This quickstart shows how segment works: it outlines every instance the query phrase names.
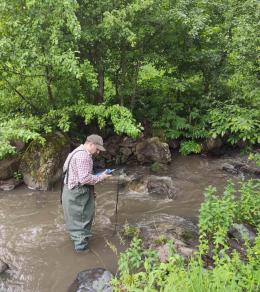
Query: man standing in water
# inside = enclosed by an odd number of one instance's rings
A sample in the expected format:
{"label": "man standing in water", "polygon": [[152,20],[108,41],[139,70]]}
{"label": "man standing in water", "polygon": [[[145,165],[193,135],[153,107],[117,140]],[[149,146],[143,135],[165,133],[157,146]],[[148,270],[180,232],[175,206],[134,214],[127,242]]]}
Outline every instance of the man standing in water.
{"label": "man standing in water", "polygon": [[92,155],[101,153],[99,151],[105,151],[103,144],[103,138],[94,134],[87,137],[85,143],[76,148],[74,151],[69,154],[64,164],[63,171],[66,172],[62,196],[62,204],[66,226],[74,243],[75,250],[80,251],[87,250],[89,237],[91,236],[91,228],[95,213],[94,185],[111,176],[106,173],[106,171],[98,175],[93,175],[93,164]]}

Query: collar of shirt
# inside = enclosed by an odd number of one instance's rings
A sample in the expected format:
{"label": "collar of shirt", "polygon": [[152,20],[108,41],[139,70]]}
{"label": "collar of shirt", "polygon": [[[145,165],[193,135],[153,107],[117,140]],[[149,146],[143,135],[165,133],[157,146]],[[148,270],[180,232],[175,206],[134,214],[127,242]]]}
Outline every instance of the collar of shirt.
{"label": "collar of shirt", "polygon": [[84,144],[79,145],[81,146],[82,150],[85,150],[92,158],[92,154],[85,148]]}

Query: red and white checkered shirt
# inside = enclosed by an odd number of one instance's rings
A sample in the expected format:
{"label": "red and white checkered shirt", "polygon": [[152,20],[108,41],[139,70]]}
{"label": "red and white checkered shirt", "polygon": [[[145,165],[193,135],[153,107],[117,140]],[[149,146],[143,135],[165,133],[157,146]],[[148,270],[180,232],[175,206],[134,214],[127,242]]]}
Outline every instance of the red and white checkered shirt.
{"label": "red and white checkered shirt", "polygon": [[[73,150],[68,156],[65,162],[63,167],[63,171],[65,171],[68,167],[69,160],[70,160],[69,170],[68,170],[64,180],[64,184],[66,184],[67,178],[67,174],[68,176],[68,188],[71,189],[76,186],[80,184],[81,185],[94,185],[104,179],[104,177],[102,174],[98,176],[92,174],[93,170],[93,164],[92,155],[85,149],[83,145],[80,145],[80,146]],[[72,154],[73,156],[71,160],[70,161],[71,156]],[[84,151],[79,151],[79,150],[83,150]]]}

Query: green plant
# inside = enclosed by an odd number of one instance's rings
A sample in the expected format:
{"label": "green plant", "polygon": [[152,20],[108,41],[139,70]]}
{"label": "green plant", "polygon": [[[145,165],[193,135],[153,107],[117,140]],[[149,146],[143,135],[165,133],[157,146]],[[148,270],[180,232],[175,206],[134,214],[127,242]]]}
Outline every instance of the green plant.
{"label": "green plant", "polygon": [[248,159],[251,160],[255,161],[258,167],[259,166],[260,168],[260,153],[250,153]]}
{"label": "green plant", "polygon": [[69,107],[65,107],[55,110],[50,110],[48,113],[41,116],[23,116],[19,115],[4,122],[0,122],[0,136],[1,140],[0,151],[0,159],[10,154],[15,154],[15,147],[11,146],[11,141],[16,140],[21,140],[25,142],[36,141],[42,144],[45,142],[44,135],[60,130],[67,133],[71,128],[71,125],[76,118],[80,118],[84,119],[86,126],[97,120],[100,129],[104,128],[106,124],[112,124],[116,133],[119,134],[126,134],[133,137],[137,137],[140,133],[142,129],[141,125],[137,125],[130,111],[124,107],[118,105],[106,106],[102,104],[98,105],[92,105],[80,100],[77,104]]}
{"label": "green plant", "polygon": [[[160,262],[158,254],[156,250],[144,248],[140,239],[134,238],[128,249],[124,252],[120,254],[119,263],[119,270],[117,275],[112,281],[114,291],[128,291],[135,292],[139,291],[154,292],[158,291],[167,292],[180,292],[184,291],[191,292],[203,291],[207,292],[224,291],[238,292],[251,291],[249,292],[259,291],[260,287],[260,224],[258,224],[257,235],[253,244],[251,244],[245,239],[246,258],[241,259],[237,251],[229,252],[227,242],[227,232],[232,223],[247,217],[250,207],[257,203],[258,198],[256,198],[255,193],[259,186],[259,181],[252,181],[242,182],[240,190],[242,196],[234,198],[235,188],[233,183],[229,181],[222,196],[218,195],[215,187],[208,187],[205,193],[205,200],[200,207],[199,221],[200,237],[199,252],[191,257],[188,261],[184,261],[182,257],[175,253],[172,242],[167,242],[169,249],[169,256],[167,262]],[[208,270],[203,258],[211,247],[213,249],[214,265]],[[256,212],[249,213],[251,217],[255,220]],[[160,238],[160,243],[165,242],[163,234]]]}
{"label": "green plant", "polygon": [[20,181],[22,181],[23,177],[22,173],[19,171],[17,171],[13,173],[13,178],[14,176],[15,180],[19,182]]}
{"label": "green plant", "polygon": [[236,219],[238,222],[247,223],[255,227],[257,227],[260,223],[260,181],[258,180],[248,180],[250,181],[241,182],[240,185],[241,185],[240,190],[240,197],[237,203],[236,212]]}
{"label": "green plant", "polygon": [[135,237],[138,237],[140,231],[137,227],[129,225],[129,224],[127,221],[124,225],[123,230],[123,234],[124,236],[129,238],[131,239]]}
{"label": "green plant", "polygon": [[193,153],[200,153],[202,149],[202,146],[196,142],[194,141],[183,141],[182,143],[181,141],[180,150],[178,150],[182,153],[180,154],[187,155]]}
{"label": "green plant", "polygon": [[254,108],[250,106],[248,108],[237,105],[222,105],[222,107],[213,109],[210,111],[211,123],[211,134],[214,139],[218,136],[227,136],[227,140],[232,144],[238,143],[240,141],[246,142],[250,144],[260,143],[260,122],[259,118],[260,114],[259,107]]}
{"label": "green plant", "polygon": [[200,210],[199,224],[200,236],[200,255],[207,253],[209,245],[211,242],[213,245],[214,260],[217,261],[224,256],[226,249],[228,248],[227,243],[227,233],[233,222],[235,218],[235,214],[236,204],[234,200],[234,192],[235,194],[234,184],[229,180],[222,197],[216,195],[217,190],[213,187],[208,187],[205,193],[205,200],[202,204]]}

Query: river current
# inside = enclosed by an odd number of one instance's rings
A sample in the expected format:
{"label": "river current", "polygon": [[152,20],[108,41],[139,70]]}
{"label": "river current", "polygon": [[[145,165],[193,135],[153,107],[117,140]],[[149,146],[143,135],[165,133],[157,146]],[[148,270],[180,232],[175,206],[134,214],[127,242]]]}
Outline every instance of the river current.
{"label": "river current", "polygon": [[[75,278],[77,273],[82,270],[98,267],[103,267],[115,273],[117,268],[117,258],[110,246],[114,246],[120,251],[124,249],[115,231],[115,209],[118,180],[121,176],[115,174],[112,179],[96,186],[97,200],[97,206],[96,219],[93,228],[93,236],[90,243],[91,251],[85,254],[78,254],[74,252],[72,244],[65,229],[62,208],[59,202],[59,189],[43,192],[31,190],[23,185],[12,191],[8,192],[0,191],[0,259],[9,264],[10,269],[0,276],[0,292],[12,291],[33,292],[61,292],[66,291]],[[146,196],[131,194],[125,195],[120,192],[118,210],[118,226],[128,222],[129,224],[138,222],[144,215],[152,218],[153,214],[166,214],[182,216],[196,221],[200,205],[203,200],[203,192],[208,185],[215,185],[220,192],[224,189],[227,178],[231,177],[220,168],[226,159],[210,158],[199,156],[192,156],[186,157],[176,156],[168,167],[167,173],[173,180],[178,196],[173,200],[153,200]],[[148,167],[125,167],[121,170],[127,175],[140,174],[149,174]],[[240,177],[232,177],[236,182]]]}

